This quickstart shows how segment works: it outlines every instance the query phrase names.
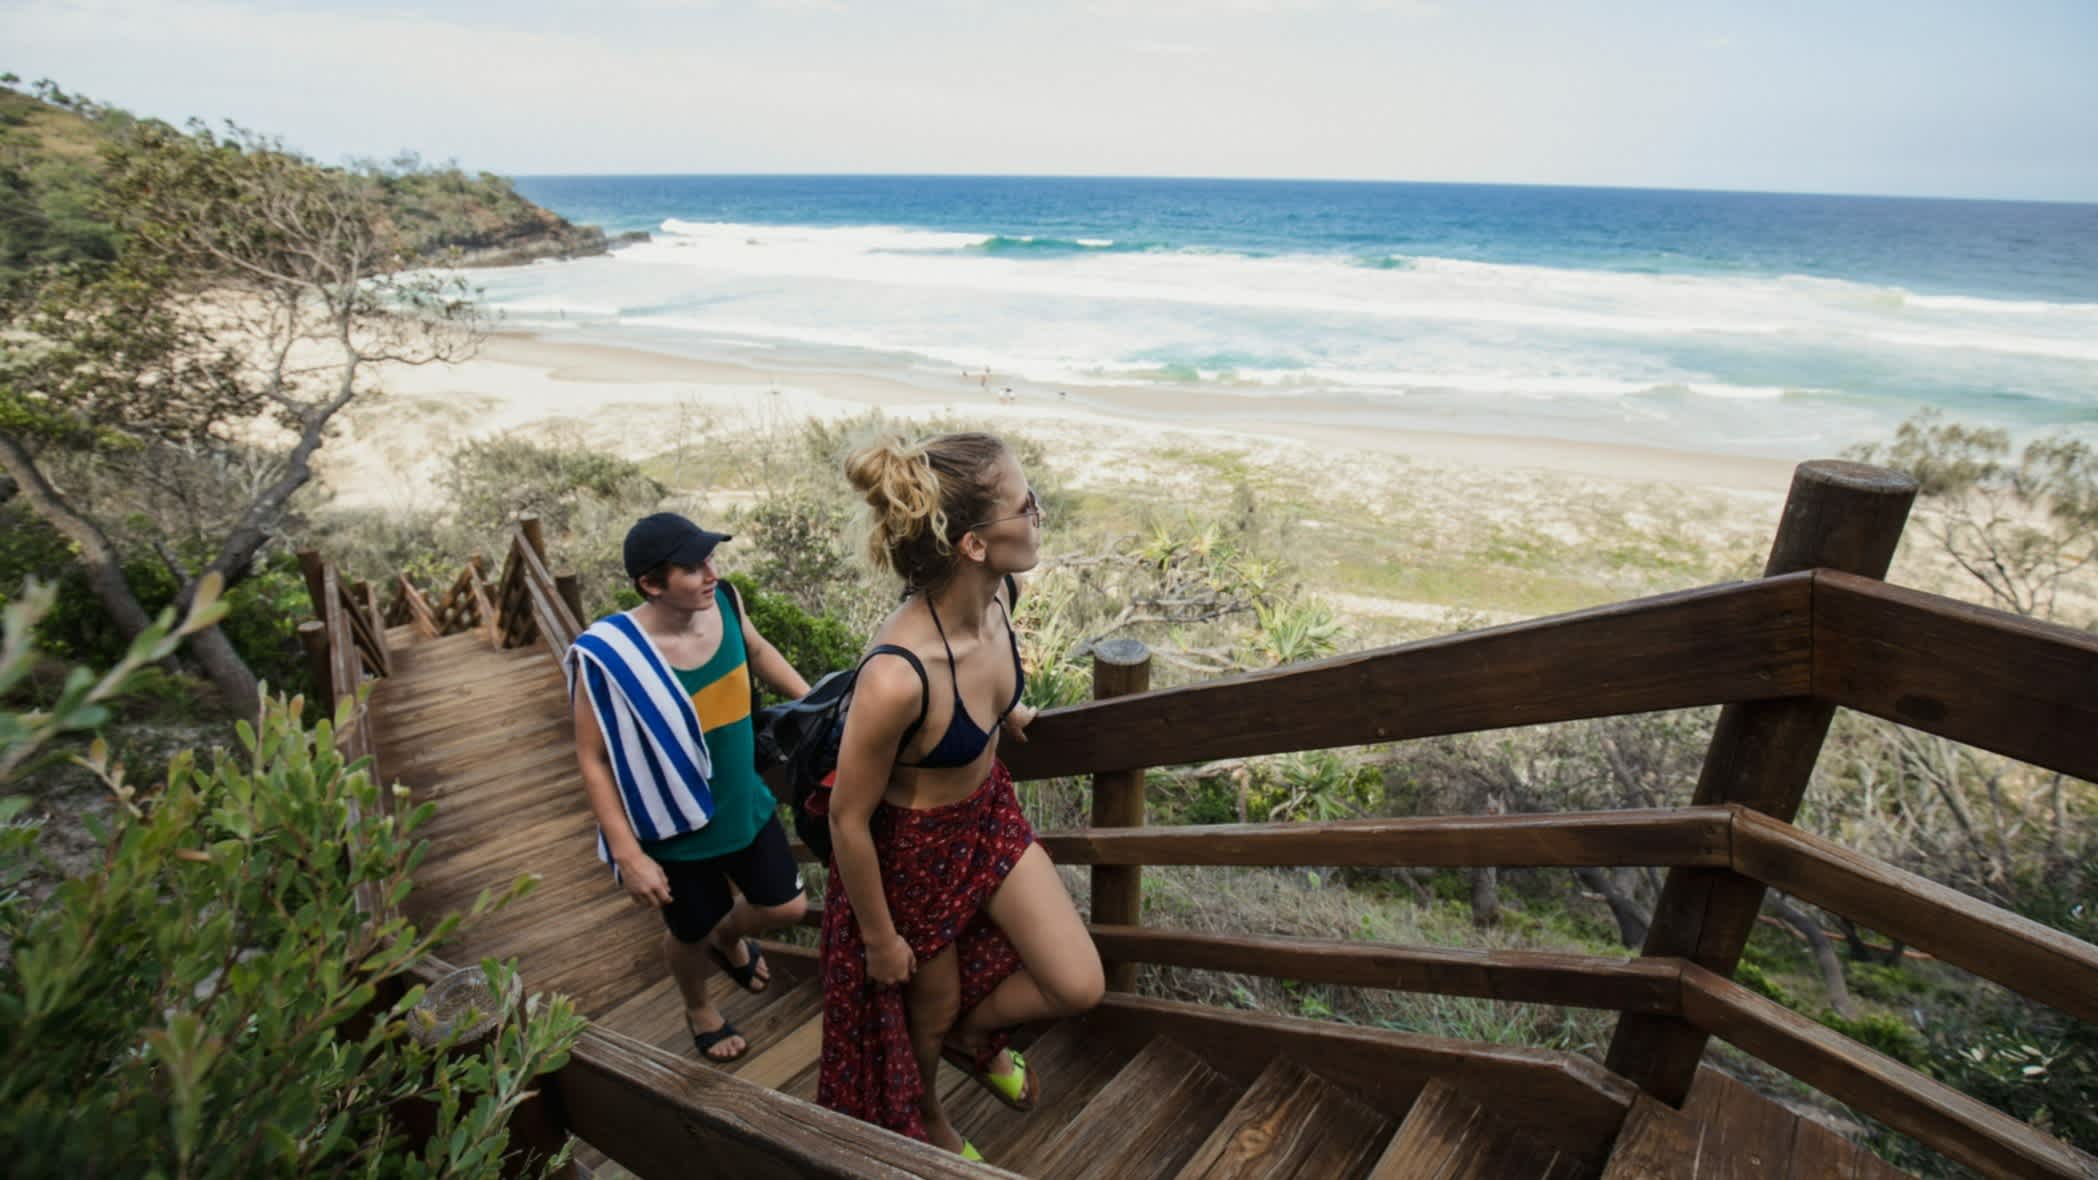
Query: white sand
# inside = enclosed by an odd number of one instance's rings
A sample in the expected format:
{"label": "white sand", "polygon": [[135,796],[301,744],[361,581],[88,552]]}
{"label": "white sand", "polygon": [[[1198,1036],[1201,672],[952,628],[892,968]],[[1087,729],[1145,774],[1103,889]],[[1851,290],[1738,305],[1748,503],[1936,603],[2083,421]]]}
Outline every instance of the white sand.
{"label": "white sand", "polygon": [[1074,483],[1144,474],[1168,478],[1153,460],[1171,448],[1224,449],[1243,454],[1253,463],[1284,462],[1303,469],[1348,473],[1401,461],[1421,474],[1443,473],[1453,494],[1469,495],[1540,473],[1556,473],[1551,485],[1654,482],[1732,493],[1756,502],[1783,495],[1793,465],[1783,461],[1529,437],[1442,433],[1319,423],[1321,406],[1299,399],[1254,402],[1256,416],[1214,421],[1215,396],[1184,389],[1092,387],[1067,392],[1025,387],[1007,404],[958,377],[948,392],[877,373],[799,369],[781,377],[736,365],[620,348],[498,333],[467,363],[393,369],[383,377],[387,395],[358,408],[320,459],[338,503],[401,507],[429,503],[443,455],[460,443],[525,427],[570,431],[598,447],[636,458],[658,454],[713,431],[853,416],[875,407],[900,418],[958,414],[993,425],[1006,423],[1044,440]]}

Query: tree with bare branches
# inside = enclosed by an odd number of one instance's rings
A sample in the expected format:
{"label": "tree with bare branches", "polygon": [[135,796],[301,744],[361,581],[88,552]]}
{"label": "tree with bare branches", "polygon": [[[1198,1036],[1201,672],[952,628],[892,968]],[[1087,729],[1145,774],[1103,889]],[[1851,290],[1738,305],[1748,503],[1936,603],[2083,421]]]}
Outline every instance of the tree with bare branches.
{"label": "tree with bare branches", "polygon": [[[101,211],[121,232],[115,261],[48,270],[0,311],[0,464],[33,510],[70,540],[100,602],[124,633],[136,636],[149,621],[124,572],[125,557],[105,509],[53,476],[66,459],[121,456],[140,469],[217,454],[243,471],[201,535],[157,551],[177,583],[182,610],[208,573],[237,584],[281,524],[293,495],[313,478],[312,461],[344,408],[375,393],[381,365],[457,359],[477,343],[477,313],[462,283],[411,258],[390,221],[375,172],[324,168],[252,132],[131,124],[106,152]],[[255,676],[221,633],[214,628],[189,637],[188,648],[235,714],[251,717],[260,705]]]}

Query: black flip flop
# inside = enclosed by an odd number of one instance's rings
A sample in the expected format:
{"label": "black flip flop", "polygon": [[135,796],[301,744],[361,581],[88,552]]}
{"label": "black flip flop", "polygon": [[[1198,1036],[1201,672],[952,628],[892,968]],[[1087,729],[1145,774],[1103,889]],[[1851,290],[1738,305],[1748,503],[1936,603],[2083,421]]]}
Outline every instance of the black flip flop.
{"label": "black flip flop", "polygon": [[769,978],[760,982],[756,976],[757,969],[764,963],[763,953],[756,939],[746,937],[744,944],[749,957],[747,962],[739,967],[730,963],[726,954],[711,943],[707,944],[706,951],[740,988],[754,994],[764,992],[769,986]]}
{"label": "black flip flop", "polygon": [[691,1030],[688,1022],[688,1031],[692,1032],[693,1039],[701,1057],[706,1060],[718,1064],[727,1064],[738,1060],[749,1052],[750,1047],[746,1037],[744,1049],[726,1058],[709,1053],[714,1046],[731,1037],[742,1037],[741,1032],[725,1019],[723,1024],[713,1031],[702,1033]]}

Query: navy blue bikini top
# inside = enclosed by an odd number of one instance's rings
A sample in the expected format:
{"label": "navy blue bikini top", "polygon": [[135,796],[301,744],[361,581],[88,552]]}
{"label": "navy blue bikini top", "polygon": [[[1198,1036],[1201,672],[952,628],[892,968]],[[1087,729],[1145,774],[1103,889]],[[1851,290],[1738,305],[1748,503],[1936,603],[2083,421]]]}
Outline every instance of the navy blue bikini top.
{"label": "navy blue bikini top", "polygon": [[[968,713],[958,684],[958,672],[950,645],[929,597],[925,601],[948,656],[954,694],[953,715],[946,730],[932,750],[917,762],[897,762],[904,767],[941,769],[967,766],[978,758],[991,740],[991,733],[1019,703],[1024,689],[1025,676],[1011,619],[1001,600],[1001,612],[1005,617],[1015,670],[1015,687],[1011,700],[989,729],[978,727]],[[918,665],[919,674],[928,694],[930,689],[922,667]],[[914,734],[905,734],[906,745]]]}

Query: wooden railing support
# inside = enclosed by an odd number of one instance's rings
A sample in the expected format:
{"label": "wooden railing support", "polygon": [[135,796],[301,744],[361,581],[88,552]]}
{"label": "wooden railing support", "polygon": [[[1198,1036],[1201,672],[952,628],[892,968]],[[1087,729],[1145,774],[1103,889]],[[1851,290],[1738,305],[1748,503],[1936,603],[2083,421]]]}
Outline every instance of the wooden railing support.
{"label": "wooden railing support", "polygon": [[[1907,475],[1850,462],[1823,460],[1801,464],[1796,471],[1764,575],[1774,577],[1814,568],[1830,568],[1874,578],[1885,576],[1918,487]],[[1796,814],[1833,715],[1835,706],[1809,696],[1726,705],[1717,723],[1693,801],[1699,805],[1737,804],[1787,822]],[[1681,958],[1726,977],[1732,976],[1766,894],[1764,885],[1728,870],[1679,868],[1668,875],[1641,953]],[[1687,1095],[1709,1035],[1676,1017],[1629,1014],[1620,1019],[1607,1059],[1608,1067],[1662,1100],[1679,1107]]]}
{"label": "wooden railing support", "polygon": [[[1149,689],[1151,654],[1141,641],[1126,638],[1109,640],[1093,645],[1093,695],[1098,701],[1138,693]],[[1092,870],[1091,921],[1100,925],[1141,926],[1142,872],[1141,866],[1097,866]],[[1096,828],[1142,827],[1145,823],[1144,769],[1107,771],[1094,776],[1091,825]],[[1106,964],[1106,983],[1112,991],[1134,992],[1136,983],[1136,963],[1111,961]]]}
{"label": "wooden railing support", "polygon": [[317,618],[299,622],[297,626],[297,634],[306,657],[308,674],[312,690],[309,698],[315,706],[311,715],[314,720],[324,716],[332,716],[335,691],[333,686],[326,624]]}
{"label": "wooden railing support", "polygon": [[567,606],[573,618],[579,623],[585,618],[580,595],[579,576],[574,573],[556,575],[555,582],[558,595]]}
{"label": "wooden railing support", "polygon": [[326,614],[326,599],[323,581],[323,570],[326,562],[317,550],[306,549],[297,551],[296,556],[309,592],[309,597],[315,617],[324,619]]}

